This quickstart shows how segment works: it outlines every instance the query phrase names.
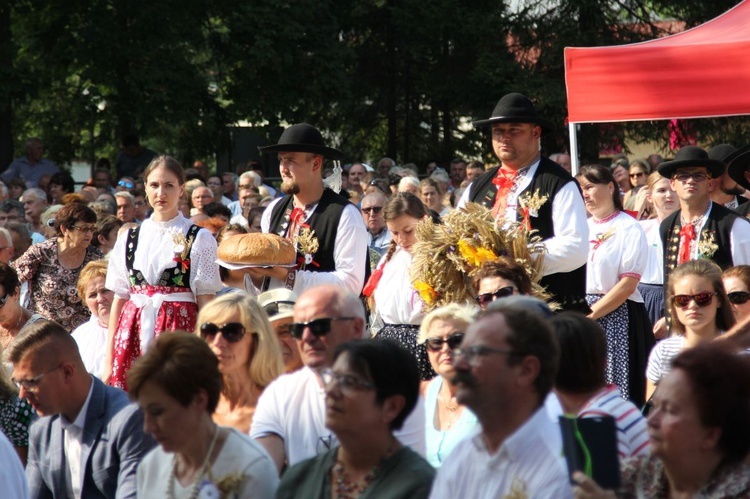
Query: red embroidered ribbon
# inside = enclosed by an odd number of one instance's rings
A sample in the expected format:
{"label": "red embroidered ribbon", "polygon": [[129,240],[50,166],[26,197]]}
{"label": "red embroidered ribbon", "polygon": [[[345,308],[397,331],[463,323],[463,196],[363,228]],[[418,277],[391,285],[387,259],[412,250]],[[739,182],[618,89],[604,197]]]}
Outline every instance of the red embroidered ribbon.
{"label": "red embroidered ribbon", "polygon": [[499,169],[496,176],[491,182],[498,187],[498,192],[503,191],[507,192],[512,187],[518,172],[516,171],[509,173],[506,172],[501,169]]}
{"label": "red embroidered ribbon", "polygon": [[508,193],[514,184],[518,171],[507,172],[502,170],[502,168],[497,171],[496,177],[491,182],[498,187],[492,213],[495,218],[504,217],[507,198]]}
{"label": "red embroidered ribbon", "polygon": [[680,264],[690,260],[690,249],[691,243],[696,237],[695,229],[694,225],[691,223],[682,227],[680,231],[680,246],[678,258],[678,264]]}

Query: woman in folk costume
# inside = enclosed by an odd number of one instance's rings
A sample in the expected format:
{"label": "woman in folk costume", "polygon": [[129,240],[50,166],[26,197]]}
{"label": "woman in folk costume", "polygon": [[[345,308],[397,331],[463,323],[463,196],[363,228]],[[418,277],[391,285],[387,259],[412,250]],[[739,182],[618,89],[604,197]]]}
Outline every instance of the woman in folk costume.
{"label": "woman in folk costume", "polygon": [[605,332],[607,343],[607,360],[606,381],[618,385],[624,398],[632,400],[636,405],[642,405],[645,400],[645,379],[644,375],[647,356],[654,343],[652,328],[640,293],[637,286],[646,267],[648,252],[647,240],[643,230],[635,219],[622,211],[622,205],[617,186],[609,168],[599,165],[583,166],[577,178],[581,187],[587,211],[591,214],[588,224],[590,239],[589,257],[587,273],[587,301],[592,311],[589,317],[596,320]]}
{"label": "woman in folk costume", "polygon": [[150,163],[144,173],[146,192],[154,213],[140,226],[120,235],[111,254],[105,287],[115,292],[110,315],[106,364],[104,379],[114,386],[127,389],[127,373],[133,361],[143,353],[154,338],[164,331],[194,330],[199,308],[211,300],[222,286],[216,261],[217,243],[208,230],[201,230],[179,212],[179,203],[183,194],[185,179],[183,170],[176,160],[167,156],[159,156]]}
{"label": "woman in folk costume", "polygon": [[426,207],[418,197],[410,193],[398,193],[389,199],[385,207],[384,214],[387,226],[392,235],[391,246],[366,284],[362,294],[373,298],[375,310],[385,326],[378,332],[378,337],[395,340],[415,355],[422,380],[429,380],[435,376],[424,344],[416,344],[421,321],[424,315],[422,311],[422,300],[410,282],[410,270],[412,258],[412,246],[417,242],[416,227],[419,222],[429,216]]}

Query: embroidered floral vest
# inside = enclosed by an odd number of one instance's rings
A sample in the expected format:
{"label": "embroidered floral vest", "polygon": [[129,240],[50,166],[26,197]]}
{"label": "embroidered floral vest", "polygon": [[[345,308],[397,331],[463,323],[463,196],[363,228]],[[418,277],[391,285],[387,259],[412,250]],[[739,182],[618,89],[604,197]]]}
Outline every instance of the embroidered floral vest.
{"label": "embroidered floral vest", "polygon": [[[128,271],[129,279],[131,286],[139,286],[151,284],[158,287],[169,287],[190,288],[190,261],[188,258],[183,265],[179,263],[173,268],[164,269],[157,283],[148,283],[140,270],[133,267],[135,253],[137,249],[139,237],[140,227],[136,227],[128,231],[126,253],[126,267]],[[189,229],[186,238],[188,245],[185,252],[189,255],[194,241],[200,227],[196,225],[192,225]]]}

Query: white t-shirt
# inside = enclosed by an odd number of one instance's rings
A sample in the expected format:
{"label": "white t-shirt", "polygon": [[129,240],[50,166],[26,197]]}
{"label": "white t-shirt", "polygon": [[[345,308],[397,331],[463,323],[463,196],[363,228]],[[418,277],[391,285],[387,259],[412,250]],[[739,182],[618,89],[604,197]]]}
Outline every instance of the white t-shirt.
{"label": "white t-shirt", "polygon": [[76,342],[82,359],[87,372],[98,378],[102,377],[104,370],[108,332],[107,326],[101,326],[97,318],[92,315],[88,321],[81,325],[73,331],[72,336]]}
{"label": "white t-shirt", "polygon": [[[286,457],[290,466],[325,452],[337,444],[336,436],[325,426],[325,393],[315,372],[306,366],[300,370],[277,378],[265,389],[257,404],[250,433],[251,438],[260,438],[274,434],[283,439]],[[400,430],[393,432],[399,441],[421,455],[425,456],[425,433],[424,402],[420,399]]]}
{"label": "white t-shirt", "polygon": [[[235,494],[226,497],[273,498],[279,483],[278,473],[275,465],[263,448],[256,442],[232,428],[223,427],[230,432],[211,468],[208,477],[204,476],[201,480],[207,479],[215,484],[232,475],[242,475],[242,479]],[[157,446],[144,457],[137,469],[137,497],[167,497],[167,489],[172,473],[174,453],[165,453],[161,446]],[[174,497],[178,499],[188,498],[193,484],[184,489],[176,479],[173,482]],[[221,497],[218,495],[210,495],[208,489],[204,486],[197,497]]]}

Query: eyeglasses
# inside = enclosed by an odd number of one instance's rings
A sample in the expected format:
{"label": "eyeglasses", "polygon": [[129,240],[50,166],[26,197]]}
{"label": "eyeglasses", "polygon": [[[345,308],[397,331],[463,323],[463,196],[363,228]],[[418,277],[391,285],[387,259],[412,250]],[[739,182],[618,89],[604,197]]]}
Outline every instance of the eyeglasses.
{"label": "eyeglasses", "polygon": [[645,173],[641,172],[637,173],[631,174],[628,176],[631,178],[639,178],[645,176]]}
{"label": "eyeglasses", "polygon": [[697,172],[699,173],[683,173],[674,175],[673,178],[684,184],[689,181],[688,180],[692,178],[695,182],[699,183],[711,178],[709,174]]}
{"label": "eyeglasses", "polygon": [[680,308],[684,308],[688,306],[691,300],[695,302],[699,307],[705,307],[711,303],[715,293],[709,292],[704,292],[693,295],[677,295],[673,296],[672,300],[674,305]]}
{"label": "eyeglasses", "polygon": [[735,304],[743,304],[750,300],[750,293],[743,291],[734,291],[736,292],[731,292],[727,294],[730,303]]}
{"label": "eyeglasses", "polygon": [[245,327],[241,323],[233,322],[219,326],[213,323],[205,323],[200,326],[200,332],[201,336],[204,340],[215,337],[219,333],[221,333],[224,339],[229,343],[234,343],[240,341],[246,333]]}
{"label": "eyeglasses", "polygon": [[447,344],[449,349],[453,350],[457,349],[460,345],[464,337],[464,333],[459,332],[452,334],[446,339],[441,338],[437,337],[429,338],[425,340],[426,349],[432,352],[438,352],[442,350],[444,344]]}
{"label": "eyeglasses", "polygon": [[514,286],[507,286],[497,289],[496,291],[489,293],[484,293],[476,296],[476,300],[480,307],[484,307],[497,299],[506,297],[512,295],[516,289]]}
{"label": "eyeglasses", "polygon": [[482,357],[493,354],[520,355],[520,353],[512,350],[497,349],[481,345],[474,345],[464,348],[458,348],[452,351],[455,360],[456,359],[465,356],[470,366],[476,367],[479,362],[479,358]]}
{"label": "eyeglasses", "polygon": [[290,324],[290,331],[293,337],[297,340],[301,340],[305,329],[309,328],[312,334],[317,337],[325,335],[329,333],[331,329],[331,321],[346,321],[355,319],[355,317],[336,317],[334,318],[321,318],[305,323],[294,323]]}
{"label": "eyeglasses", "polygon": [[254,187],[254,185],[250,184],[240,184],[239,187],[239,189],[244,190],[250,189]]}
{"label": "eyeglasses", "polygon": [[282,338],[286,338],[287,336],[291,336],[290,324],[285,324],[287,325],[280,326],[277,328],[275,328],[275,330],[277,337]]}
{"label": "eyeglasses", "polygon": [[25,380],[21,380],[11,379],[14,384],[19,388],[23,388],[27,391],[32,392],[36,391],[42,379],[48,374],[64,366],[61,364],[56,367],[50,370],[36,376],[30,379]]}
{"label": "eyeglasses", "polygon": [[121,181],[118,181],[117,185],[121,187],[125,187],[127,189],[133,189],[134,187],[134,183],[129,181],[119,180]]}
{"label": "eyeglasses", "polygon": [[372,206],[374,207],[361,208],[362,212],[368,215],[373,214],[378,214],[382,211],[383,207],[381,206]]}
{"label": "eyeglasses", "polygon": [[86,233],[93,233],[97,230],[95,226],[72,226],[71,229]]}
{"label": "eyeglasses", "polygon": [[278,301],[276,302],[272,302],[267,304],[263,306],[264,310],[269,317],[270,318],[280,313],[280,305],[287,305],[291,307],[295,305],[295,301]]}
{"label": "eyeglasses", "polygon": [[357,391],[363,391],[376,389],[373,383],[361,379],[356,376],[352,375],[334,372],[332,369],[325,369],[320,372],[324,385],[324,387],[328,389],[335,383],[345,394],[350,395]]}

